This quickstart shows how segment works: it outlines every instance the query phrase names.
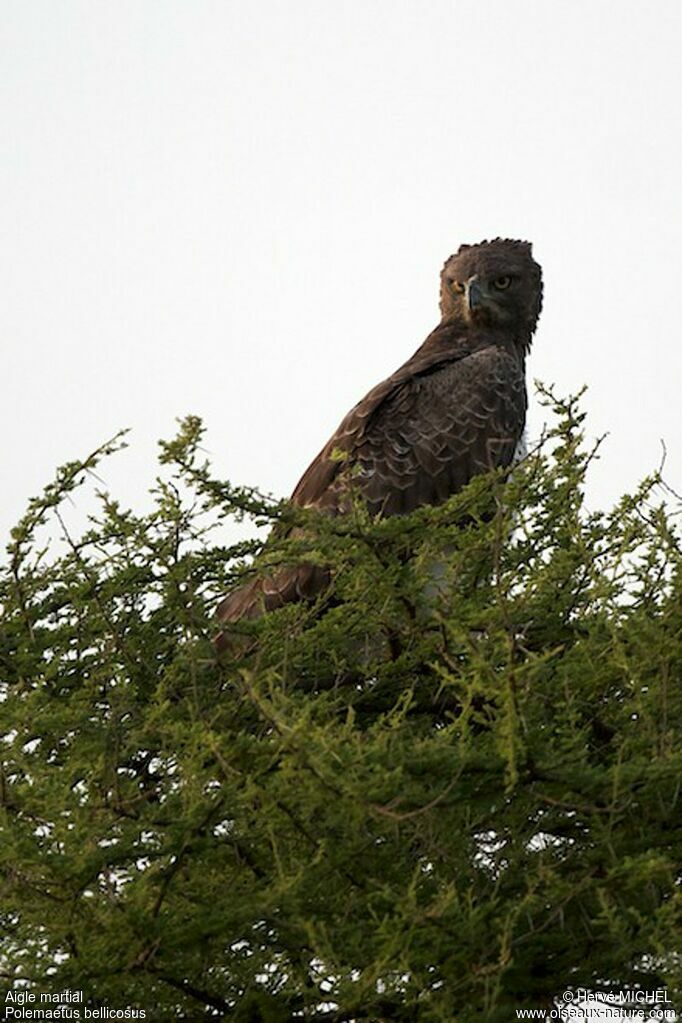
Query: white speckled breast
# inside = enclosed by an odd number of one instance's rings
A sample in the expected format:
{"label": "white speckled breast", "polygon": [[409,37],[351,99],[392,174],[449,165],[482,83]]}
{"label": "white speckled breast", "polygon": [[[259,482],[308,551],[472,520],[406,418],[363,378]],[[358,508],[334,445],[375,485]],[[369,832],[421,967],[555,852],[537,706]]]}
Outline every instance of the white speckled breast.
{"label": "white speckled breast", "polygon": [[512,460],[512,464],[514,464],[525,458],[528,452],[527,443],[527,434],[525,428],[515,448]]}

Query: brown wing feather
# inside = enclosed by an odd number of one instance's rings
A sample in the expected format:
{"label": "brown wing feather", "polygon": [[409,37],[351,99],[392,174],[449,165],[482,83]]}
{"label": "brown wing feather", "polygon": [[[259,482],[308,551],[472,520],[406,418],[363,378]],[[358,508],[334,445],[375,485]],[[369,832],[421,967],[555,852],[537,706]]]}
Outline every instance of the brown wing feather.
{"label": "brown wing feather", "polygon": [[[509,464],[524,428],[526,404],[523,358],[513,346],[484,335],[475,340],[450,338],[444,330],[435,332],[409,362],[371,391],[347,416],[300,480],[291,497],[296,504],[318,507],[333,514],[343,509],[347,488],[345,469],[359,468],[355,481],[374,513],[392,514],[409,512],[420,505],[444,500],[476,475],[494,466]],[[346,461],[333,458],[335,450],[346,453]]]}
{"label": "brown wing feather", "polygon": [[409,384],[420,375],[432,372],[442,365],[465,358],[472,349],[471,341],[458,335],[452,328],[440,326],[431,334],[413,356],[389,377],[374,387],[344,418],[335,432],[302,476],[292,494],[292,501],[303,506],[318,506],[333,513],[339,510],[335,503],[337,492],[330,488],[344,468],[344,462],[332,457],[335,451],[343,452],[353,461],[353,454],[373,419],[388,400],[399,402],[401,394],[409,403]]}
{"label": "brown wing feather", "polygon": [[[526,402],[523,355],[510,340],[482,332],[472,338],[442,326],[433,333],[409,361],[371,391],[350,412],[299,481],[292,495],[293,502],[302,506],[313,506],[334,515],[344,510],[348,494],[347,469],[355,469],[354,484],[366,499],[372,513],[388,515],[408,513],[420,505],[440,503],[467,484],[472,477],[493,467],[509,465],[524,429]],[[270,578],[254,580],[227,596],[218,609],[218,617],[224,622],[254,616],[292,600],[310,599],[329,585],[329,573],[323,569],[303,565],[281,570]],[[334,458],[334,451],[344,452],[346,460]]]}
{"label": "brown wing feather", "polygon": [[514,353],[498,346],[490,346],[469,354],[461,360],[440,366],[437,372],[412,378],[409,384],[383,405],[358,444],[354,459],[362,467],[357,481],[373,512],[385,514],[407,513],[421,505],[439,503],[462,488],[475,475],[495,467],[509,465],[524,428],[526,405],[523,366]]}
{"label": "brown wing feather", "polygon": [[[330,574],[327,568],[308,564],[302,564],[292,568],[283,569],[266,578],[258,577],[241,586],[225,597],[218,606],[217,617],[221,622],[231,622],[258,617],[262,613],[279,608],[290,602],[300,600],[309,601],[329,586]],[[218,638],[217,645],[220,650],[224,645]]]}

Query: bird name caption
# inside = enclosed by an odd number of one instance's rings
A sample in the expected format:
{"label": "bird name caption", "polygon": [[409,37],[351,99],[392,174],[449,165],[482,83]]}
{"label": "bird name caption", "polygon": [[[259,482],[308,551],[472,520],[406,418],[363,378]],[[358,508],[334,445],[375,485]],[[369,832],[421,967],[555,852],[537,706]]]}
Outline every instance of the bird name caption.
{"label": "bird name caption", "polygon": [[66,989],[55,993],[20,990],[9,990],[5,996],[4,1012],[6,1021],[17,1020],[143,1020],[147,1018],[146,1010],[135,1007],[120,1008],[103,1005],[92,1007],[85,1005],[83,991]]}

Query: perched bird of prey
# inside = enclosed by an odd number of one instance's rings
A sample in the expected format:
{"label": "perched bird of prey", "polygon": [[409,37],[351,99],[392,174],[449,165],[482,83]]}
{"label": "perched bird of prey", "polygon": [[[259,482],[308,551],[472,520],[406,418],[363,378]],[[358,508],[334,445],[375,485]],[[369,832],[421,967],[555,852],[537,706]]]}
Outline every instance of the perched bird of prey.
{"label": "perched bird of prey", "polygon": [[[336,515],[348,510],[350,486],[364,497],[371,513],[385,516],[409,513],[421,505],[441,503],[465,486],[475,475],[512,464],[523,444],[527,403],[524,366],[542,304],[541,267],[533,260],[530,242],[500,239],[463,246],[445,262],[440,278],[440,323],[408,361],[366,395],[348,414],[300,479],[292,495],[292,503]],[[217,610],[222,624],[256,616],[292,601],[314,599],[329,583],[329,573],[322,567],[303,564],[277,570],[271,577],[253,579],[226,596]],[[219,650],[228,643],[222,633],[216,641]]]}

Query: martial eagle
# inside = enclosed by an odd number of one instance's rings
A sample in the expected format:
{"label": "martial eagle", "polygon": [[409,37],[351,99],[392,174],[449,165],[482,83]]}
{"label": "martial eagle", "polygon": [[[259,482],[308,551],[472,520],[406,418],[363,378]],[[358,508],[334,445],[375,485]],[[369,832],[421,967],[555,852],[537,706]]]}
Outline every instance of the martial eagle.
{"label": "martial eagle", "polygon": [[[441,321],[411,358],[354,406],[305,472],[293,492],[291,502],[336,516],[348,509],[350,478],[354,489],[363,496],[371,513],[383,516],[405,514],[422,505],[441,503],[465,486],[475,475],[512,464],[523,441],[527,406],[525,363],[542,304],[541,268],[532,257],[530,242],[501,239],[463,246],[447,260],[441,273],[440,301]],[[329,583],[329,574],[323,567],[300,564],[248,582],[226,596],[217,610],[222,624],[254,617],[292,601],[314,599]],[[216,640],[219,649],[228,644],[224,632]]]}

